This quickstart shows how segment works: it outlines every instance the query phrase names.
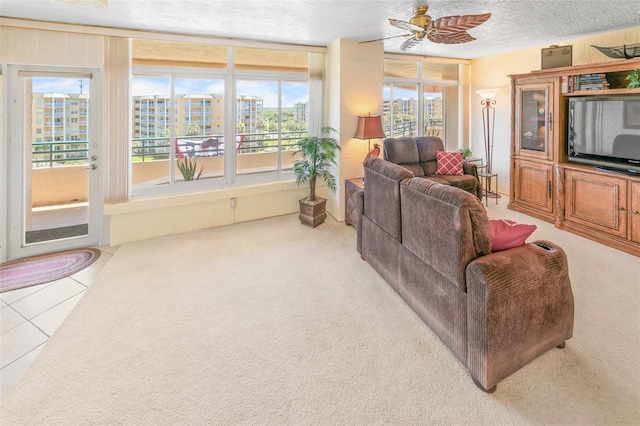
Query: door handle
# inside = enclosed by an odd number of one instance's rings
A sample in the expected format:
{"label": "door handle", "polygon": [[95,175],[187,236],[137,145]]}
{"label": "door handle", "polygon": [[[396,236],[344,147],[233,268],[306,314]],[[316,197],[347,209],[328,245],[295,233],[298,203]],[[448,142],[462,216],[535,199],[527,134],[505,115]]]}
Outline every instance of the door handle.
{"label": "door handle", "polygon": [[95,164],[91,164],[90,167],[91,170],[95,170],[97,169],[97,165]]}

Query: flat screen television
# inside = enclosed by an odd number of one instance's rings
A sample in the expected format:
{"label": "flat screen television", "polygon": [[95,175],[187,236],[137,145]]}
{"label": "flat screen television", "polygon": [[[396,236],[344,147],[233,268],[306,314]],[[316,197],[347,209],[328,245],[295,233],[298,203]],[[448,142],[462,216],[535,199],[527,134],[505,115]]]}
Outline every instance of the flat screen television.
{"label": "flat screen television", "polygon": [[640,176],[640,95],[615,95],[610,96],[569,97],[567,127],[568,157],[569,161],[591,164],[605,170],[616,171]]}

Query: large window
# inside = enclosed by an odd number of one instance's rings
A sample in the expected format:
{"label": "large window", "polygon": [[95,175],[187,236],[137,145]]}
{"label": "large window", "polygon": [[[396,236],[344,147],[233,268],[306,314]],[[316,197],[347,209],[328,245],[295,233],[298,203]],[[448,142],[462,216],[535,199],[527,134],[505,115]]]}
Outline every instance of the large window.
{"label": "large window", "polygon": [[236,83],[236,121],[238,142],[237,151],[237,175],[290,171],[293,163],[293,143],[308,134],[308,123],[309,91],[307,82],[291,82],[279,80],[250,80],[238,79]]}
{"label": "large window", "polygon": [[403,136],[438,136],[444,139],[448,128],[454,133],[458,117],[452,116],[447,117],[447,112],[457,107],[458,65],[454,64],[443,64],[410,60],[385,59],[385,82],[383,90],[383,122],[386,134],[392,137]]}
{"label": "large window", "polygon": [[132,176],[133,196],[246,181],[264,181],[291,178],[293,143],[309,133],[309,111],[314,107],[309,98],[309,53],[234,47],[206,46],[177,43],[142,41],[134,40],[132,46],[134,70],[132,80]]}
{"label": "large window", "polygon": [[133,115],[132,138],[132,182],[135,187],[164,185],[203,179],[220,178],[223,174],[224,132],[223,109],[224,79],[185,77],[174,74],[165,76],[135,75],[132,80],[132,107]]}

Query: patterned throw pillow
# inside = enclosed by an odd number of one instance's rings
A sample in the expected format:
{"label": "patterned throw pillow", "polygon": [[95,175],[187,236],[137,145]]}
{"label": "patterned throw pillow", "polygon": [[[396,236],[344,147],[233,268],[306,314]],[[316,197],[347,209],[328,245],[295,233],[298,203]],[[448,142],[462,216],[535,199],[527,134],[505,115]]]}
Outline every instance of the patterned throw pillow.
{"label": "patterned throw pillow", "polygon": [[436,174],[441,175],[463,175],[463,158],[461,152],[455,152],[437,151],[436,156],[437,167]]}
{"label": "patterned throw pillow", "polygon": [[491,228],[491,232],[492,242],[491,251],[496,252],[523,245],[528,237],[538,228],[534,225],[524,224],[520,224],[510,220],[504,219],[489,219],[489,223]]}

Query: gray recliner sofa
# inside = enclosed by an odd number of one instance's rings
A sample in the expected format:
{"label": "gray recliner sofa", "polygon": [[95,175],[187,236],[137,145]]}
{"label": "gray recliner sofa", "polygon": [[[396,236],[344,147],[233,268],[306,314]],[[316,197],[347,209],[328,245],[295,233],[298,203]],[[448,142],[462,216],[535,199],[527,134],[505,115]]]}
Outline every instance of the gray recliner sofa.
{"label": "gray recliner sofa", "polygon": [[563,347],[573,333],[574,305],[566,255],[560,247],[550,241],[537,241],[491,254],[491,231],[486,210],[477,197],[459,188],[416,177],[407,169],[387,161],[373,158],[364,162],[365,189],[358,197],[357,248],[361,255],[387,282],[437,335],[470,372],[474,383],[484,391],[493,392],[498,382],[552,348]]}

